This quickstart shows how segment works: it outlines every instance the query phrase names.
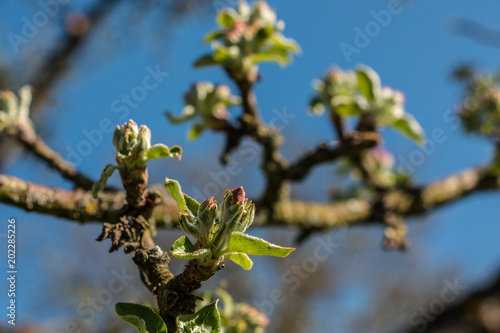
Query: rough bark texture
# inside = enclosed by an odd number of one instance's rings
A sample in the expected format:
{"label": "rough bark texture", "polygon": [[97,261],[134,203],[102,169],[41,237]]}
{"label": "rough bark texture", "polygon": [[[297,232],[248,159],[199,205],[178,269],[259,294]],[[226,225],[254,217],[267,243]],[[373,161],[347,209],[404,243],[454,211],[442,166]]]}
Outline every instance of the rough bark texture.
{"label": "rough bark texture", "polygon": [[119,171],[122,183],[126,191],[126,201],[132,208],[136,208],[144,206],[146,201],[145,195],[148,182],[148,172],[147,168],[131,170],[120,168]]}
{"label": "rough bark texture", "polygon": [[172,279],[160,287],[158,294],[158,305],[160,309],[160,314],[167,325],[168,332],[177,332],[176,318],[180,315],[185,314],[191,314],[195,313],[196,301],[198,298],[191,293],[200,288],[202,282],[206,281],[213,275],[224,267],[223,260],[222,259],[211,260],[207,262],[196,260],[190,261],[183,272]]}
{"label": "rough bark texture", "polygon": [[[125,195],[121,192],[101,192],[98,200],[93,199],[90,191],[77,190],[71,191],[34,184],[10,176],[0,175],[0,201],[27,210],[56,216],[82,222],[99,221],[112,222],[116,220],[116,214],[125,202]],[[274,205],[273,213],[269,216],[265,209],[258,211],[254,224],[260,226],[295,226],[307,228],[333,228],[372,222],[380,222],[381,214],[380,205],[375,199],[352,199],[344,201],[327,203],[315,203],[292,200],[280,201]],[[397,214],[404,216],[412,216],[422,214],[444,205],[454,202],[471,194],[488,190],[500,190],[500,177],[489,175],[486,167],[467,170],[421,187],[414,187],[389,191],[384,198]],[[174,200],[163,194],[161,201],[153,210],[152,217],[159,227],[176,228],[178,209]]]}
{"label": "rough bark texture", "polygon": [[105,192],[100,194],[100,200],[93,199],[91,192],[79,189],[71,190],[67,190],[31,183],[12,176],[0,175],[0,202],[21,208],[27,211],[32,211],[64,218],[80,222],[95,222],[99,221],[108,222],[114,222],[117,218],[120,210],[125,202],[125,194],[121,192]]}

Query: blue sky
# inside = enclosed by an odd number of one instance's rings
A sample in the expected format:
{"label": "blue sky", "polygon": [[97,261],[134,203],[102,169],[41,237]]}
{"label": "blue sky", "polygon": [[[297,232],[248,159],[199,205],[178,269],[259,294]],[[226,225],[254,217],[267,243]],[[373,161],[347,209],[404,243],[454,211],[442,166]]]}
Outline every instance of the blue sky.
{"label": "blue sky", "polygon": [[[491,154],[491,146],[483,139],[466,135],[447,118],[450,108],[461,98],[462,88],[451,79],[451,71],[459,64],[470,62],[485,70],[497,70],[500,49],[483,45],[452,33],[451,24],[455,18],[471,19],[493,29],[500,29],[498,18],[500,3],[492,0],[466,1],[460,0],[412,1],[401,7],[399,14],[391,14],[389,22],[348,62],[340,47],[342,42],[354,45],[358,27],[363,31],[375,21],[373,14],[388,9],[388,1],[270,1],[271,5],[286,23],[285,35],[294,39],[301,45],[302,53],[285,70],[273,64],[262,66],[263,79],[256,90],[263,117],[268,120],[274,116],[273,110],[286,110],[295,116],[283,130],[288,141],[283,150],[289,158],[296,158],[305,149],[333,136],[326,118],[309,118],[305,111],[312,93],[311,82],[335,64],[344,69],[353,68],[359,63],[369,65],[379,73],[383,84],[405,92],[407,111],[414,115],[429,135],[437,128],[445,132],[446,140],[424,150],[393,131],[384,130],[385,146],[399,159],[408,159],[412,152],[420,149],[426,156],[425,161],[416,168],[414,176],[418,182],[427,182],[460,170],[487,162]],[[161,182],[166,175],[180,180],[185,189],[203,189],[204,182],[211,181],[208,171],[216,173],[224,169],[217,161],[223,139],[217,134],[205,133],[195,144],[185,139],[186,125],[174,126],[168,124],[163,114],[166,109],[176,113],[182,109],[182,95],[195,80],[207,80],[230,84],[219,69],[193,70],[191,65],[196,58],[210,49],[200,39],[215,26],[212,14],[199,14],[184,20],[166,33],[165,39],[141,34],[148,27],[147,19],[133,34],[122,36],[119,30],[114,30],[114,37],[121,36],[121,43],[110,45],[103,35],[91,43],[75,61],[74,69],[57,84],[52,101],[38,122],[49,144],[64,156],[86,139],[83,131],[97,129],[101,120],[106,117],[118,125],[131,118],[152,128],[153,143],[180,144],[184,149],[183,161],[154,161],[151,166],[151,182]],[[478,195],[428,215],[410,220],[410,239],[415,229],[420,231],[416,246],[407,256],[411,258],[418,256],[417,249],[426,249],[428,269],[438,272],[442,266],[458,266],[460,278],[473,284],[489,277],[495,272],[500,262],[498,205],[500,194]],[[42,250],[49,244],[56,250],[69,245],[61,242],[62,231],[83,230],[91,237],[99,231],[96,226],[82,227],[49,217],[42,217],[2,205],[0,218],[16,217],[19,222],[20,299],[22,316],[31,320],[45,320],[28,302],[32,294],[43,299],[43,292],[30,286],[34,274],[42,281],[48,277],[30,254]],[[1,58],[12,64],[22,64],[23,59],[15,55],[7,37],[8,32],[21,33],[23,15],[28,17],[41,8],[35,3],[7,0],[0,3]],[[141,83],[149,69],[158,67],[169,75],[124,117],[113,111],[112,103],[123,94],[128,94]],[[70,186],[30,156],[24,154],[2,172],[53,186]],[[325,200],[325,193],[337,180],[332,166],[319,167],[303,184],[294,186],[294,196],[315,200]],[[92,152],[78,163],[78,168],[97,178],[104,165],[113,161],[111,133],[103,133],[102,142],[92,145]],[[251,196],[257,196],[262,188],[262,177],[258,170],[258,160],[246,163],[236,156],[246,172],[231,179],[228,188],[243,184]],[[25,47],[25,51],[43,49],[44,41],[51,41],[58,36],[58,29],[48,23]],[[382,237],[379,229],[368,231],[376,237]],[[205,170],[197,169],[200,158],[204,160]],[[95,246],[90,238],[87,246]],[[48,243],[37,242],[39,237]],[[75,8],[83,6],[80,0]],[[51,235],[45,235],[48,227]],[[388,259],[396,254],[387,254]]]}

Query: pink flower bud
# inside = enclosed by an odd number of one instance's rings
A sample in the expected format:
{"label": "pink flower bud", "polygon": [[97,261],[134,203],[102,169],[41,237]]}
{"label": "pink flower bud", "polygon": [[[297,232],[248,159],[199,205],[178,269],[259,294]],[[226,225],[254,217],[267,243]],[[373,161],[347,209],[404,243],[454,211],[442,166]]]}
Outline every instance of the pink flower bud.
{"label": "pink flower bud", "polygon": [[243,187],[239,187],[232,190],[231,189],[231,194],[233,198],[233,203],[236,204],[240,203],[241,202],[245,199],[245,193],[243,189]]}
{"label": "pink flower bud", "polygon": [[236,21],[234,27],[234,29],[239,31],[243,31],[246,26],[246,24],[244,22],[240,21]]}
{"label": "pink flower bud", "polygon": [[210,197],[202,202],[199,207],[199,210],[202,211],[216,204],[215,203],[214,197]]}

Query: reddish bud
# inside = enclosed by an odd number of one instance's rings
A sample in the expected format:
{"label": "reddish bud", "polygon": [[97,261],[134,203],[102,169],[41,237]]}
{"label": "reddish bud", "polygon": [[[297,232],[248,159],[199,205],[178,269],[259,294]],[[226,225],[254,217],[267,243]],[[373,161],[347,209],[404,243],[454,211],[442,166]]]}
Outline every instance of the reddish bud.
{"label": "reddish bud", "polygon": [[245,193],[243,189],[243,187],[239,187],[234,189],[231,191],[231,194],[233,198],[233,204],[237,204],[241,202],[245,199]]}

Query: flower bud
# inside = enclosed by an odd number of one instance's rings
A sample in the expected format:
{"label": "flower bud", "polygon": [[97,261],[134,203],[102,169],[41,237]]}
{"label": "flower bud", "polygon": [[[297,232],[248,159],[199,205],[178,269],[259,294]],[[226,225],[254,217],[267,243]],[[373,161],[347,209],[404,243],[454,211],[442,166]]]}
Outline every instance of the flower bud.
{"label": "flower bud", "polygon": [[196,238],[196,239],[200,239],[202,235],[202,231],[200,227],[198,219],[189,213],[180,213],[179,218],[179,223],[180,227],[185,233],[190,235]]}
{"label": "flower bud", "polygon": [[300,49],[296,42],[283,36],[281,32],[284,28],[284,22],[278,21],[275,11],[264,1],[257,1],[251,6],[245,1],[240,1],[236,9],[222,9],[219,13],[217,21],[221,29],[214,32],[207,36],[207,41],[211,42],[213,51],[212,60],[207,63],[206,56],[196,63],[200,66],[207,66],[215,64],[219,64],[224,67],[233,80],[248,80],[254,83],[258,78],[258,63],[268,61],[276,62],[283,66],[290,62],[294,53],[298,53]]}
{"label": "flower bud", "polygon": [[254,204],[249,200],[245,203],[244,207],[244,211],[242,216],[240,220],[237,222],[233,231],[236,231],[243,232],[247,230],[249,226],[253,223],[255,214],[255,204]]}
{"label": "flower bud", "polygon": [[198,218],[201,223],[203,230],[203,238],[202,242],[206,245],[210,243],[210,232],[214,224],[218,214],[218,208],[216,202],[213,197],[212,197],[203,201],[200,205],[198,209]]}
{"label": "flower bud", "polygon": [[251,20],[254,21],[258,22],[260,25],[265,26],[274,25],[276,21],[276,16],[275,12],[271,9],[267,3],[263,1],[259,1],[254,4],[253,12],[251,16]]}
{"label": "flower bud", "polygon": [[0,91],[0,131],[16,124],[24,124],[28,127],[35,128],[29,118],[29,110],[32,97],[31,86],[27,85],[19,89],[18,96],[11,91]]}
{"label": "flower bud", "polygon": [[132,120],[128,120],[130,121],[121,126],[117,126],[114,133],[113,138],[113,144],[119,153],[126,154],[126,152],[130,150],[132,145],[134,145],[136,138],[138,134],[138,129],[137,124]]}
{"label": "flower bud", "polygon": [[228,86],[224,85],[214,85],[209,82],[200,82],[191,86],[190,90],[184,95],[184,99],[186,106],[181,116],[177,118],[170,116],[170,118],[177,122],[181,122],[196,117],[201,120],[197,126],[203,129],[208,128],[214,130],[220,130],[226,127],[230,115],[227,109],[231,106],[236,105],[241,103],[240,98],[232,95]]}
{"label": "flower bud", "polygon": [[143,125],[139,128],[133,120],[129,120],[129,122],[121,126],[117,126],[113,135],[113,144],[117,151],[116,160],[119,165],[124,166],[129,169],[139,169],[144,168],[147,160],[145,156],[146,153],[151,146],[151,132],[149,128]]}
{"label": "flower bud", "polygon": [[226,233],[230,233],[236,231],[244,232],[253,222],[255,213],[255,206],[249,199],[245,198],[245,193],[242,187],[231,190],[227,190],[222,207],[221,222]]}
{"label": "flower bud", "polygon": [[225,193],[224,200],[222,204],[224,211],[224,213],[233,213],[237,211],[240,205],[239,204],[245,200],[245,193],[242,187],[239,187],[232,190],[227,190]]}
{"label": "flower bud", "polygon": [[245,211],[243,207],[233,206],[233,208],[237,207],[236,211],[229,215],[226,210],[221,217],[220,226],[214,238],[215,252],[223,252],[226,247],[229,240],[229,236],[233,231],[237,231],[235,226],[238,225]]}
{"label": "flower bud", "polygon": [[11,91],[0,91],[0,111],[3,111],[8,113],[17,106],[17,98],[13,92]]}
{"label": "flower bud", "polygon": [[139,134],[137,138],[135,146],[133,147],[132,156],[133,154],[135,160],[139,162],[139,163],[146,160],[145,155],[147,151],[151,146],[151,132],[149,128],[144,125],[142,125],[139,129]]}
{"label": "flower bud", "polygon": [[217,251],[222,251],[227,246],[227,242],[231,233],[235,231],[245,231],[253,221],[255,212],[255,208],[251,201],[245,198],[245,193],[243,187],[239,187],[232,190],[227,190],[225,194],[224,200],[221,205],[220,225],[214,238],[213,242]]}
{"label": "flower bud", "polygon": [[381,124],[389,123],[393,119],[398,119],[404,116],[405,110],[404,112],[405,95],[399,91],[393,89],[389,87],[382,87],[382,98],[379,103],[382,103],[378,122]]}
{"label": "flower bud", "polygon": [[389,170],[393,168],[394,164],[394,157],[390,152],[385,149],[381,147],[376,147],[376,148],[369,150],[368,149],[367,156],[368,154],[373,161],[373,162],[378,168],[385,169]]}

